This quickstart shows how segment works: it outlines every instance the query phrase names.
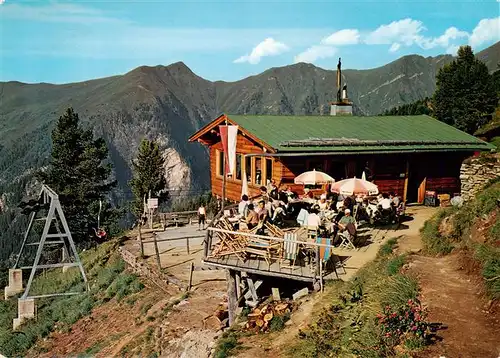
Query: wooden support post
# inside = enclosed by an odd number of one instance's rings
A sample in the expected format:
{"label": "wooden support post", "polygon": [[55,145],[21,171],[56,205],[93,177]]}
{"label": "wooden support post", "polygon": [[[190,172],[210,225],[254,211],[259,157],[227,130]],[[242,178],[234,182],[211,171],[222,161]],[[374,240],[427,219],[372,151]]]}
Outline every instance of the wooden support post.
{"label": "wooden support post", "polygon": [[238,271],[236,273],[236,296],[238,300],[240,299],[241,295],[241,273],[242,272]]}
{"label": "wooden support post", "polygon": [[248,276],[247,281],[249,289],[250,294],[251,292],[252,299],[256,302],[258,301],[258,297],[256,292],[256,288],[255,288],[253,280],[249,277]]}
{"label": "wooden support post", "polygon": [[192,262],[191,261],[190,270],[189,283],[187,291],[190,291],[192,287],[192,283],[194,268],[194,263]]}
{"label": "wooden support post", "polygon": [[406,202],[407,198],[408,185],[409,177],[409,159],[407,159],[406,163],[405,176],[404,187],[403,198],[403,202]]}
{"label": "wooden support post", "polygon": [[235,322],[236,316],[236,310],[238,305],[238,301],[236,297],[236,278],[235,280],[236,275],[234,270],[229,270],[229,268],[226,272],[227,289],[228,299],[228,305],[229,327]]}
{"label": "wooden support post", "polygon": [[186,239],[186,247],[187,253],[189,256],[190,252],[189,239],[189,238],[188,236]]}
{"label": "wooden support post", "polygon": [[204,244],[204,259],[206,259],[210,251],[211,242],[212,232],[209,230],[207,230],[205,235]]}
{"label": "wooden support post", "polygon": [[154,232],[153,237],[155,250],[156,260],[157,262],[158,268],[161,272],[161,265],[160,256],[159,252],[158,245],[156,238],[156,234]]}
{"label": "wooden support post", "polygon": [[142,259],[144,256],[144,246],[142,238],[142,232],[141,234],[142,228],[141,230],[141,225],[139,222],[139,231],[138,235],[140,243],[140,254]]}

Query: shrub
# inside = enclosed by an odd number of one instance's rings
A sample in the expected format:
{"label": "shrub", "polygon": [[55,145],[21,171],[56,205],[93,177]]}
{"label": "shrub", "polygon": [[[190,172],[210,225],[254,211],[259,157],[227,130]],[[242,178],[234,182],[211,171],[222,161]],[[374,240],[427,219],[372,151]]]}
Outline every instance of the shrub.
{"label": "shrub", "polygon": [[285,324],[290,318],[290,314],[286,314],[282,316],[274,316],[271,320],[269,324],[269,328],[270,332],[274,332],[282,330],[285,326]]}
{"label": "shrub", "polygon": [[230,353],[236,348],[237,348],[239,344],[238,339],[238,335],[234,330],[229,330],[224,332],[218,342],[216,346],[214,357],[219,358],[224,358],[229,357]]}
{"label": "shrub", "polygon": [[426,320],[427,314],[418,300],[409,299],[405,304],[394,308],[388,305],[383,308],[383,313],[377,315],[379,325],[381,332],[381,337],[384,344],[391,347],[399,344],[409,339],[425,340],[428,332],[429,324]]}

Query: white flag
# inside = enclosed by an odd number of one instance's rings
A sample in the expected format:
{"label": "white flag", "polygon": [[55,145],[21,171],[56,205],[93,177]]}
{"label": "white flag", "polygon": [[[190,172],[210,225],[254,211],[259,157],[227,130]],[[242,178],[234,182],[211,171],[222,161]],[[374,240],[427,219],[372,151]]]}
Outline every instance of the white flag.
{"label": "white flag", "polygon": [[228,172],[232,174],[233,176],[235,175],[236,153],[237,135],[238,131],[238,126],[228,126],[228,164],[229,168]]}

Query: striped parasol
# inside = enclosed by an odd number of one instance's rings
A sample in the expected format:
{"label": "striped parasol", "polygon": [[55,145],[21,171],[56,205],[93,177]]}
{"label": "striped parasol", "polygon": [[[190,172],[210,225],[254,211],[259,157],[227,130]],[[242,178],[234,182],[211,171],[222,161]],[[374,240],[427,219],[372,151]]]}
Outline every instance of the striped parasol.
{"label": "striped parasol", "polygon": [[374,195],[378,194],[378,187],[374,184],[368,181],[362,179],[354,178],[350,178],[348,179],[342,180],[333,184],[330,191],[336,192],[340,194],[347,195],[363,194]]}

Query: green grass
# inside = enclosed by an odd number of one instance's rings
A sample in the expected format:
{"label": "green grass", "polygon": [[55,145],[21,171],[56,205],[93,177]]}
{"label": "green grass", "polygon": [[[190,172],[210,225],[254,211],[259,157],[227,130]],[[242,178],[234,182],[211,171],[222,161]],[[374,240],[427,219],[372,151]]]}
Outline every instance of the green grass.
{"label": "green grass", "polygon": [[223,333],[221,337],[218,341],[215,350],[214,358],[225,358],[230,356],[230,354],[234,352],[240,345],[238,341],[239,335],[235,330],[230,329]]}
{"label": "green grass", "polygon": [[482,273],[488,293],[492,299],[500,299],[500,248],[496,247],[486,244],[478,244],[475,249],[474,256],[482,265]]}
{"label": "green grass", "polygon": [[440,225],[444,218],[454,211],[451,209],[440,209],[436,214],[424,223],[424,225],[420,231],[424,248],[426,252],[433,255],[440,254],[446,254],[450,253],[453,249],[453,241],[448,237],[443,237],[439,231]]}
{"label": "green grass", "polygon": [[404,253],[403,255],[399,255],[389,260],[387,264],[387,273],[392,276],[397,274],[405,263],[407,258],[407,257]]}
{"label": "green grass", "polygon": [[79,271],[73,268],[64,273],[59,269],[48,271],[44,275],[40,275],[34,280],[30,294],[42,294],[66,291],[82,292],[81,294],[67,297],[44,298],[36,301],[37,309],[37,319],[28,321],[16,332],[12,332],[12,321],[17,315],[17,300],[0,301],[0,352],[7,356],[22,356],[40,339],[46,337],[57,325],[57,329],[64,331],[69,331],[71,325],[81,318],[90,314],[93,308],[104,301],[114,298],[120,299],[132,293],[137,292],[143,287],[136,276],[124,272],[125,265],[117,251],[117,241],[111,241],[101,245],[97,248],[88,250],[81,255],[91,290],[86,293]]}
{"label": "green grass", "polygon": [[[417,299],[419,292],[418,282],[416,278],[399,272],[406,259],[405,255],[394,255],[393,251],[397,244],[397,238],[389,241],[380,248],[376,259],[359,270],[353,281],[340,283],[335,285],[327,285],[326,297],[332,297],[329,308],[321,310],[315,322],[307,329],[300,332],[298,341],[290,347],[287,353],[292,357],[355,357],[377,358],[394,356],[393,347],[389,347],[382,344],[379,328],[376,324],[376,315],[381,312],[384,306],[396,307],[405,305],[408,299]],[[412,342],[409,348],[413,349]]]}

